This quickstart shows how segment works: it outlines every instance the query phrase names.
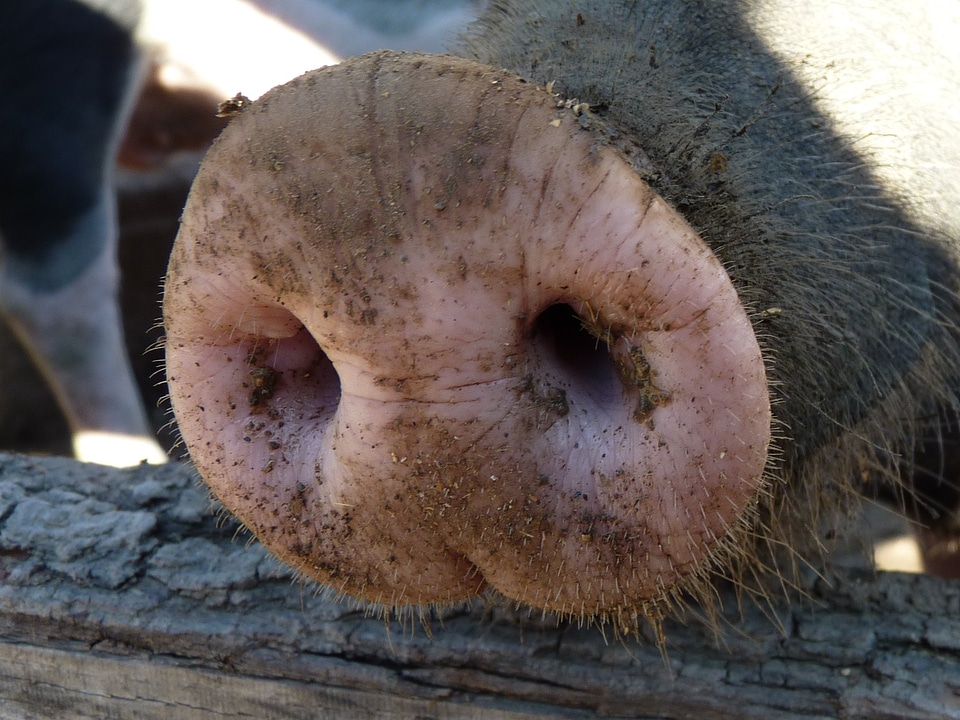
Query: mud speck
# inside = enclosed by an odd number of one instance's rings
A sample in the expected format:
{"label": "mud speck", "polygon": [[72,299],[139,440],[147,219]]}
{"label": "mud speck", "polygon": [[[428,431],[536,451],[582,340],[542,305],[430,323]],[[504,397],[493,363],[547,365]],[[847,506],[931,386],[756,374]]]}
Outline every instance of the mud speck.
{"label": "mud speck", "polygon": [[250,406],[259,406],[271,398],[275,392],[280,373],[269,367],[259,367],[251,370],[249,374],[251,378],[253,386],[248,399]]}
{"label": "mud speck", "polygon": [[620,365],[621,376],[626,384],[636,387],[638,391],[638,401],[632,417],[639,423],[649,423],[652,429],[652,414],[656,409],[669,403],[671,399],[670,393],[658,388],[654,381],[654,372],[640,349],[635,347],[629,350],[627,354],[629,361]]}
{"label": "mud speck", "polygon": [[527,395],[536,411],[536,425],[541,428],[549,425],[558,419],[566,416],[569,412],[569,404],[566,391],[561,388],[547,386],[543,388],[538,388],[537,383],[532,375],[528,375],[521,379],[518,389],[518,395]]}
{"label": "mud speck", "polygon": [[709,158],[707,170],[711,173],[717,174],[727,172],[729,165],[727,156],[720,152],[715,152]]}
{"label": "mud speck", "polygon": [[229,118],[238,115],[250,105],[252,100],[238,92],[234,97],[220,102],[217,108],[216,116],[220,118]]}

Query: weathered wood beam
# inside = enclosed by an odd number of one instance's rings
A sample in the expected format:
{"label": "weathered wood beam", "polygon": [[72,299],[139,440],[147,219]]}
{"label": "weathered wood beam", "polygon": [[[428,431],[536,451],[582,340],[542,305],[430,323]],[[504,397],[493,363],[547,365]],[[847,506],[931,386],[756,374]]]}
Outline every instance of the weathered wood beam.
{"label": "weathered wood beam", "polygon": [[0,455],[0,718],[192,718],[227,717],[286,718],[408,718],[520,720],[551,718],[778,718],[960,719],[960,585],[924,576],[854,573],[811,582],[810,599],[777,609],[780,629],[758,607],[746,606],[739,615],[731,598],[726,598],[727,623],[717,636],[699,624],[667,623],[667,661],[652,641],[620,640],[593,629],[565,625],[475,603],[471,607],[390,623],[347,602],[337,602],[299,582],[225,520],[219,523],[205,492],[188,470],[174,466],[114,470],[63,459]]}

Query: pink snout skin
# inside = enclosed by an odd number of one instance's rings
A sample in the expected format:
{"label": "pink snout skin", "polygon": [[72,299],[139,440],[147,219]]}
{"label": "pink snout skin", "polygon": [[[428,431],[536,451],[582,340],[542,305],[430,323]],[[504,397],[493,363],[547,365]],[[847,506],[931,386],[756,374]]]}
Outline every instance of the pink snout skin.
{"label": "pink snout skin", "polygon": [[283,561],[343,593],[394,606],[455,602],[491,588],[516,602],[569,616],[599,618],[652,615],[737,553],[765,484],[771,417],[764,362],[748,316],[720,262],[681,217],[644,182],[624,155],[549,93],[509,74],[451,57],[379,53],[306,75],[269,93],[230,125],[205,161],[188,202],[166,282],[167,365],[173,408],[190,455],[215,494]]}

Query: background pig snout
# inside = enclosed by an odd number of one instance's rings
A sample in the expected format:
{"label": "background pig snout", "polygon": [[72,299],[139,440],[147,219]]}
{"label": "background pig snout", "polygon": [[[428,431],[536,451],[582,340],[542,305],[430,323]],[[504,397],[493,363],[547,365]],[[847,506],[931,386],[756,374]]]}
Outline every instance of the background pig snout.
{"label": "background pig snout", "polygon": [[[32,357],[52,389],[69,426],[74,454],[78,459],[116,465],[166,462],[167,456],[154,437],[128,358],[118,302],[119,278],[116,255],[118,234],[112,164],[134,98],[139,54],[133,37],[141,10],[137,0],[116,0],[107,3],[64,0],[41,0],[29,3],[5,3],[0,6],[0,86],[4,98],[0,108],[0,313]],[[4,422],[4,441],[11,428]]]}
{"label": "background pig snout", "polygon": [[548,93],[505,73],[458,59],[378,54],[303,76],[243,113],[220,138],[196,180],[170,266],[164,303],[171,396],[187,448],[213,491],[282,559],[338,591],[397,605],[459,600],[490,586],[518,602],[580,616],[648,612],[698,583],[741,542],[755,511],[770,440],[770,404],[763,361],[747,315],[720,263],[685,222],[644,183],[625,158]]}

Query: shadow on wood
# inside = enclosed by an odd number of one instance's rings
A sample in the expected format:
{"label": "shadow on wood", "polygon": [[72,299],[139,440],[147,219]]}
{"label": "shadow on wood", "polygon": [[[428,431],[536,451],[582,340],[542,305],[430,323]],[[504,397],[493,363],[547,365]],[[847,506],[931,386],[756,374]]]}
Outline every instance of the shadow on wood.
{"label": "shadow on wood", "polygon": [[924,576],[849,574],[812,582],[810,600],[779,610],[781,631],[758,609],[748,605],[739,618],[732,598],[725,598],[730,624],[716,637],[698,624],[667,623],[668,665],[652,642],[619,641],[592,629],[572,627],[481,605],[431,615],[427,626],[419,619],[389,623],[346,602],[334,602],[299,582],[228,521],[218,523],[211,501],[188,469],[174,466],[116,470],[59,459],[0,454],[0,718],[200,718],[217,717],[379,719],[404,718],[518,720],[550,718],[960,718],[960,585]]}

